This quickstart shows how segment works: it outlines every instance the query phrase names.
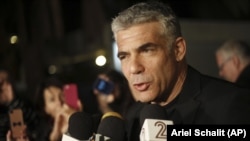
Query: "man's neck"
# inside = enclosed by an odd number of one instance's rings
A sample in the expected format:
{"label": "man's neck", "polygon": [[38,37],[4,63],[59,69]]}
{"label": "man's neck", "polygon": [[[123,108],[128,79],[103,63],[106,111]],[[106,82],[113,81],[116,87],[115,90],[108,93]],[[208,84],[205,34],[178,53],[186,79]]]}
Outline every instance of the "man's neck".
{"label": "man's neck", "polygon": [[187,65],[183,65],[181,69],[179,70],[181,70],[179,74],[179,76],[176,82],[176,84],[175,84],[171,93],[167,99],[166,102],[160,102],[159,104],[162,106],[164,106],[168,104],[174,100],[180,93],[182,89],[182,87],[186,78],[187,70]]}

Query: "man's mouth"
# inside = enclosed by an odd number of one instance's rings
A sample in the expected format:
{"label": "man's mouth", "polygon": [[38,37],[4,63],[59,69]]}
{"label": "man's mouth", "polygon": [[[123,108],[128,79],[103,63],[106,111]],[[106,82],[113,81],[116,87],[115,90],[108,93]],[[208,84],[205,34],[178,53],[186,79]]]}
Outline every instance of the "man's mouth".
{"label": "man's mouth", "polygon": [[137,83],[139,84],[135,84],[133,85],[136,90],[140,91],[144,91],[148,89],[150,85],[148,84],[150,83]]}

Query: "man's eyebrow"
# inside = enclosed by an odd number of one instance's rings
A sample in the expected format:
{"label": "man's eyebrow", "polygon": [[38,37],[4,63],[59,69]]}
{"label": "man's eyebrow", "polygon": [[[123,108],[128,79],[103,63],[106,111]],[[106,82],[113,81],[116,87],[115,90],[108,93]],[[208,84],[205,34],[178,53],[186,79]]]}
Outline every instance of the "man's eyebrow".
{"label": "man's eyebrow", "polygon": [[[135,49],[138,51],[145,50],[147,47],[154,46],[156,47],[157,45],[153,43],[149,42],[147,43],[146,43],[142,45]],[[129,53],[122,51],[121,51],[117,53],[117,57],[121,56],[119,55],[125,55]]]}
{"label": "man's eyebrow", "polygon": [[149,47],[153,46],[151,47],[156,46],[156,44],[149,42],[147,43],[146,43],[140,46],[140,48],[139,46],[137,50],[143,50],[147,48],[148,47]]}

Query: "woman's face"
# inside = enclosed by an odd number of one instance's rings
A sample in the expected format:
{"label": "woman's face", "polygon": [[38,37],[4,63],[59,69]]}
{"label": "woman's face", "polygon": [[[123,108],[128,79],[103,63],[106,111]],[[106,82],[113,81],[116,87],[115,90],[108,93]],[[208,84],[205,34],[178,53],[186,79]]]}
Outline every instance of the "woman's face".
{"label": "woman's face", "polygon": [[61,110],[62,106],[62,89],[59,88],[54,86],[51,86],[47,88],[44,90],[45,110],[45,112],[49,115],[53,117],[56,117],[56,114]]}

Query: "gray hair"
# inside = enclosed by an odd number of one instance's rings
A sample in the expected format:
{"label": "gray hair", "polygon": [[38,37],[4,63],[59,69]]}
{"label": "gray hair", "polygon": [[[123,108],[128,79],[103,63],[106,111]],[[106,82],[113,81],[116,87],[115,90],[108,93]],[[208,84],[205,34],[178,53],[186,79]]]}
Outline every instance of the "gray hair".
{"label": "gray hair", "polygon": [[134,25],[136,25],[149,22],[158,22],[162,25],[163,31],[163,35],[172,42],[177,38],[177,37],[182,36],[179,22],[175,14],[171,8],[169,6],[159,2],[150,2],[146,3],[142,2],[134,5],[125,10],[118,14],[118,16],[113,19],[111,26],[114,37],[116,40],[116,34],[118,31],[126,29]]}
{"label": "gray hair", "polygon": [[225,42],[217,49],[217,51],[215,52],[219,53],[219,52],[223,55],[225,59],[232,57],[234,55],[238,56],[242,62],[243,61],[245,63],[249,63],[250,61],[250,47],[245,41],[239,40],[229,40]]}

